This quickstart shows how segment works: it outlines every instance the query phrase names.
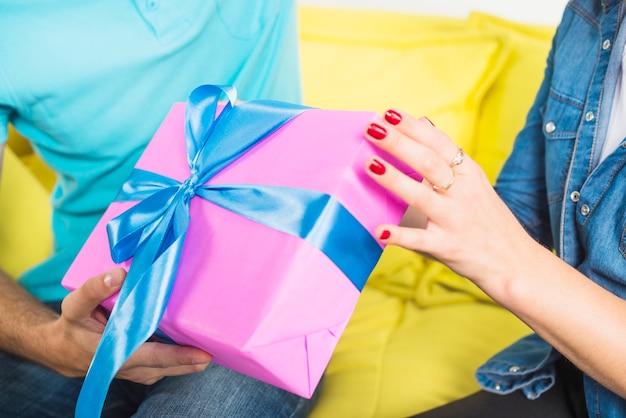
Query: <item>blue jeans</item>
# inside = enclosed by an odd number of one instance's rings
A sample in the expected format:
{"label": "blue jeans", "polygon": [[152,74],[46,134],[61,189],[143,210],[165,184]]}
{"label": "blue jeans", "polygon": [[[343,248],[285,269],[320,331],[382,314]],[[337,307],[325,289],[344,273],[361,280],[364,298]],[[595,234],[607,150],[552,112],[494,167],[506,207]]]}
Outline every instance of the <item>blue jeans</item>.
{"label": "blue jeans", "polygon": [[[102,417],[206,417],[306,417],[315,403],[316,395],[310,400],[303,398],[215,364],[210,364],[205,371],[194,374],[165,378],[153,385],[147,386],[123,380],[114,380],[110,388]],[[68,378],[48,369],[4,353],[0,351],[0,417],[18,418],[23,417],[72,417],[83,378]]]}

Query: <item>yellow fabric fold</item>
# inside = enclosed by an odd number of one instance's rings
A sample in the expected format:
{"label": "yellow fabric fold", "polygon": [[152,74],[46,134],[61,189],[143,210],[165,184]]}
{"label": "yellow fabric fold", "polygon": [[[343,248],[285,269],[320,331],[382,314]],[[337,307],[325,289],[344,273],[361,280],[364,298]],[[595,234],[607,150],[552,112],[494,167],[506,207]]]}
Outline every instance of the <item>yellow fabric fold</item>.
{"label": "yellow fabric fold", "polygon": [[51,213],[49,199],[49,193],[32,172],[15,153],[11,147],[5,146],[0,181],[0,267],[11,276],[15,278],[33,265],[42,261],[52,253],[52,238],[50,224]]}
{"label": "yellow fabric fold", "polygon": [[52,190],[55,180],[55,176],[54,171],[47,166],[38,156],[34,151],[29,142],[23,137],[9,124],[9,136],[7,140],[7,144],[21,161],[48,192]]}
{"label": "yellow fabric fold", "polygon": [[417,306],[424,307],[476,301],[493,303],[492,299],[470,281],[458,275],[441,263],[400,247],[388,246],[368,281],[367,286],[373,287],[386,293],[407,301],[412,300]]}

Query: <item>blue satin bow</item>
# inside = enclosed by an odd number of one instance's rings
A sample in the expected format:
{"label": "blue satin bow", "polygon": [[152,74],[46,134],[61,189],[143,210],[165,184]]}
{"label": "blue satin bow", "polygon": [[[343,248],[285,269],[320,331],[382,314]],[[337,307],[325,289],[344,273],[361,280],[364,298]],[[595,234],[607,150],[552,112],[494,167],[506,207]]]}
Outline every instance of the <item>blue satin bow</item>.
{"label": "blue satin bow", "polygon": [[[103,407],[109,385],[118,371],[136,349],[154,334],[165,310],[178,268],[178,262],[190,220],[189,202],[196,195],[242,216],[275,229],[301,238],[322,251],[340,268],[360,291],[382,252],[381,247],[365,228],[334,198],[327,194],[300,188],[240,184],[234,185],[205,185],[211,178],[273,132],[308,108],[275,101],[251,101],[235,105],[236,95],[233,88],[204,85],[194,90],[188,99],[185,118],[185,137],[188,162],[191,174],[183,183],[156,173],[135,169],[122,188],[117,201],[140,201],[136,205],[107,224],[113,260],[118,263],[133,257],[132,263],[100,342],[80,393],[76,409],[76,417],[98,416]],[[224,92],[229,100],[217,118],[218,101]]]}

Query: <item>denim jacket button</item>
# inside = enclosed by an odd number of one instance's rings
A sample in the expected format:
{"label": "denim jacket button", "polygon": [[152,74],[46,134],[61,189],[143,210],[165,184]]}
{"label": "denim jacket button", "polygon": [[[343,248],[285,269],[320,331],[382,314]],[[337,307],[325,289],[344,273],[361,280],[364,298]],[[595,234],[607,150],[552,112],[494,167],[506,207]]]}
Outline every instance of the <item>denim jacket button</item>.
{"label": "denim jacket button", "polygon": [[495,384],[494,387],[495,390],[500,391],[501,389],[501,385],[499,384]]}
{"label": "denim jacket button", "polygon": [[507,370],[511,373],[517,373],[521,371],[521,367],[517,366],[512,366]]}
{"label": "denim jacket button", "polygon": [[593,120],[595,116],[593,112],[590,111],[585,114],[585,119],[588,123],[589,122]]}
{"label": "denim jacket button", "polygon": [[553,133],[556,129],[556,126],[554,122],[548,122],[547,124],[546,122],[545,129],[546,133],[551,134],[549,133]]}
{"label": "denim jacket button", "polygon": [[604,40],[602,47],[603,50],[607,50],[611,45],[611,41],[608,39]]}
{"label": "denim jacket button", "polygon": [[589,214],[590,210],[589,206],[585,204],[583,206],[582,204],[580,211],[583,216],[587,216]]}
{"label": "denim jacket button", "polygon": [[577,191],[575,191],[570,194],[570,198],[572,202],[578,202],[580,198],[580,193]]}

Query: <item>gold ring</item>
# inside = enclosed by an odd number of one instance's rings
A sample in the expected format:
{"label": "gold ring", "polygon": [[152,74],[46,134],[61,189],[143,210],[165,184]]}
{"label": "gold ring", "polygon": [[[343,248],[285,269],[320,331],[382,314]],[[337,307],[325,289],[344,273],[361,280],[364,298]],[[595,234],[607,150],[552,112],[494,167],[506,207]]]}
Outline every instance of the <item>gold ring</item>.
{"label": "gold ring", "polygon": [[434,184],[431,185],[432,189],[437,192],[443,191],[447,191],[452,185],[454,183],[456,175],[454,170],[452,167],[451,172],[452,170],[452,175],[449,181],[443,186],[438,186]]}
{"label": "gold ring", "polygon": [[457,166],[463,163],[464,157],[465,155],[463,149],[459,147],[456,155],[451,161],[449,165],[452,167]]}

